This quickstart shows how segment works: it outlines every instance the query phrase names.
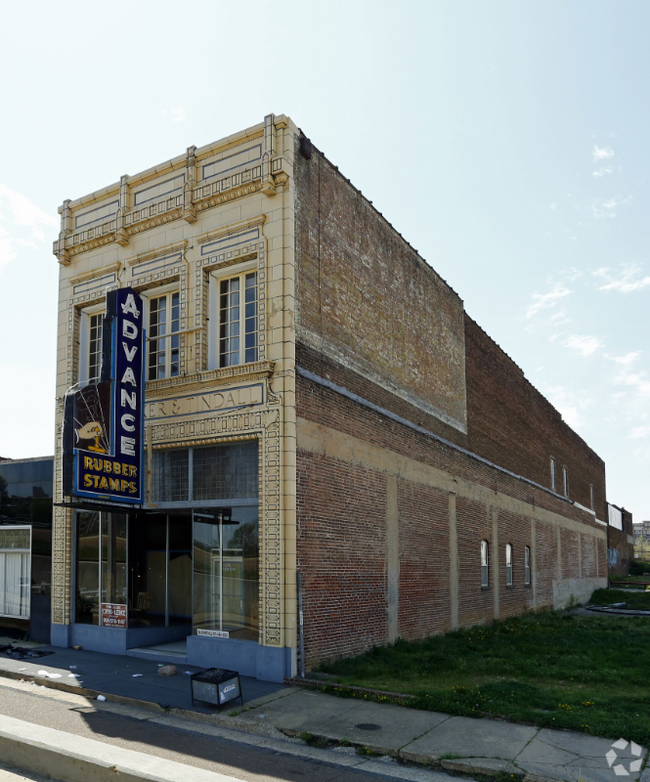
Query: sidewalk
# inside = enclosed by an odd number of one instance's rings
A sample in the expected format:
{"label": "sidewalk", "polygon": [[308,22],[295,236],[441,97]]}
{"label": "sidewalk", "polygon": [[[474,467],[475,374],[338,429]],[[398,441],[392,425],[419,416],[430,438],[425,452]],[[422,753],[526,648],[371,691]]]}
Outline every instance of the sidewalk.
{"label": "sidewalk", "polygon": [[[35,660],[14,660],[0,654],[0,676],[29,679],[53,688],[66,690],[93,699],[101,692],[108,701],[171,713],[175,716],[265,736],[282,734],[292,736],[307,734],[341,745],[362,748],[362,752],[369,752],[456,773],[495,775],[499,772],[524,776],[527,782],[566,780],[573,782],[611,782],[623,775],[632,782],[641,775],[638,761],[646,758],[647,750],[632,745],[612,747],[614,741],[566,731],[556,731],[489,719],[473,719],[333,696],[295,686],[288,687],[242,677],[244,708],[237,702],[220,712],[191,704],[189,675],[185,672],[199,670],[179,663],[177,676],[159,677],[157,661],[48,647],[37,647],[55,653]],[[642,774],[642,782],[650,782],[650,765]]]}

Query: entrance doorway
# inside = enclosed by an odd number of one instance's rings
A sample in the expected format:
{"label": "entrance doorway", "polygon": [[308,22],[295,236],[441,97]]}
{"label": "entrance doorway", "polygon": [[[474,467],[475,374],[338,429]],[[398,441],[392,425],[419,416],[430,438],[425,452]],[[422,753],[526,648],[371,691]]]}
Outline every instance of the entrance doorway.
{"label": "entrance doorway", "polygon": [[187,627],[187,634],[191,634],[192,618],[192,524],[191,514],[140,514],[129,522],[129,578],[128,591],[130,628],[163,627]]}

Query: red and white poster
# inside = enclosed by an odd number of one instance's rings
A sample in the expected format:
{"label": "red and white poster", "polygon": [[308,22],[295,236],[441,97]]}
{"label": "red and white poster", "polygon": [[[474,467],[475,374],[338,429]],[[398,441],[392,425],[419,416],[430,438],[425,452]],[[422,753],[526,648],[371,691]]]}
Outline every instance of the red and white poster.
{"label": "red and white poster", "polygon": [[102,603],[101,607],[102,613],[102,625],[106,627],[113,627],[126,629],[127,609],[127,605],[118,604]]}

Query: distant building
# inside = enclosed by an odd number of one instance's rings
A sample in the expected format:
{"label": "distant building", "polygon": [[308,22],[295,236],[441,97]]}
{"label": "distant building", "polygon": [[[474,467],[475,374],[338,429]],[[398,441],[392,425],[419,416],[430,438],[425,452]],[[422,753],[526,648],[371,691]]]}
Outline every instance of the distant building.
{"label": "distant building", "polygon": [[[173,642],[189,664],[230,668],[275,681],[331,658],[354,654],[401,638],[414,639],[522,613],[587,600],[593,589],[607,584],[607,512],[604,462],[569,426],[498,345],[466,314],[461,298],[287,117],[268,115],[263,122],[63,204],[60,235],[53,248],[60,264],[58,323],[56,499],[71,506],[55,508],[52,643],[126,654],[143,654],[142,647]],[[146,464],[143,505],[137,509],[111,504],[109,488],[128,486],[123,466],[103,456],[99,416],[75,430],[96,454],[83,456],[86,485],[97,491],[95,500],[64,493],[61,445],[66,391],[91,387],[102,374],[103,325],[108,292],[129,287],[143,298],[143,311],[133,315],[146,330],[144,429]],[[386,160],[396,161],[397,144]]]}
{"label": "distant building", "polygon": [[633,523],[634,549],[634,554],[635,558],[647,561],[650,561],[650,521],[643,521]]}
{"label": "distant building", "polygon": [[17,638],[27,635],[30,639],[46,643],[50,641],[51,599],[53,456],[13,460],[4,458],[0,460],[0,636],[8,634]]}

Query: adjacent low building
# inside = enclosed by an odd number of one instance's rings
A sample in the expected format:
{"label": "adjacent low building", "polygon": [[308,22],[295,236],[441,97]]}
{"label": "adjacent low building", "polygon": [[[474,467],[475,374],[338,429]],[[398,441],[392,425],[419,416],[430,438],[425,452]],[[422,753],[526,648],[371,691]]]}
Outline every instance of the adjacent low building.
{"label": "adjacent low building", "polygon": [[0,459],[0,635],[48,643],[50,639],[52,520],[53,456],[22,459]]}
{"label": "adjacent low building", "polygon": [[633,561],[635,549],[633,517],[631,513],[624,508],[608,504],[608,567],[610,575],[625,576],[629,573],[630,565]]}
{"label": "adjacent low building", "polygon": [[[460,297],[286,116],[268,115],[262,123],[118,181],[61,206],[61,233],[53,249],[60,264],[52,643],[137,655],[147,647],[174,644],[189,664],[230,668],[276,681],[331,658],[512,615],[587,599],[594,588],[607,584],[607,518],[604,463],[568,425],[515,364],[466,313]],[[131,315],[145,328],[142,504],[116,499],[109,487],[121,485],[100,438],[99,402],[75,428],[77,459],[83,451],[93,497],[83,497],[63,481],[64,400],[75,390],[91,388],[74,399],[99,399],[92,386],[106,375],[106,296],[116,289],[135,292],[141,301]]]}

